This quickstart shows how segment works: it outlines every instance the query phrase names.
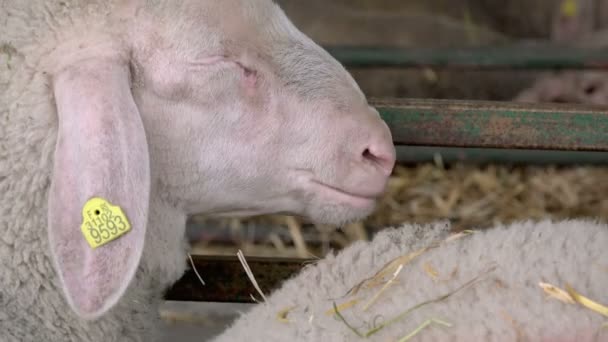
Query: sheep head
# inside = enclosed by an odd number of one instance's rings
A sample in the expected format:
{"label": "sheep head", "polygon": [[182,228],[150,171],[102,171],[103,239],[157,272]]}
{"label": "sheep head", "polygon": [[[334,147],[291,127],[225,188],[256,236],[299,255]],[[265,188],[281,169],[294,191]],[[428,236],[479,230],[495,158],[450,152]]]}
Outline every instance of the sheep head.
{"label": "sheep head", "polygon": [[[83,318],[97,318],[115,305],[125,291],[140,261],[146,232],[150,197],[160,198],[186,214],[201,213],[230,216],[281,213],[299,214],[319,223],[339,224],[369,216],[384,189],[396,158],[390,131],[345,69],[326,52],[295,28],[278,6],[269,0],[225,0],[221,1],[130,1],[71,10],[56,31],[63,41],[47,59],[59,122],[55,166],[49,198],[49,236],[55,263],[70,305]],[[129,230],[119,235],[113,218],[120,216],[110,209],[85,209],[95,197],[121,209],[128,221]]]}

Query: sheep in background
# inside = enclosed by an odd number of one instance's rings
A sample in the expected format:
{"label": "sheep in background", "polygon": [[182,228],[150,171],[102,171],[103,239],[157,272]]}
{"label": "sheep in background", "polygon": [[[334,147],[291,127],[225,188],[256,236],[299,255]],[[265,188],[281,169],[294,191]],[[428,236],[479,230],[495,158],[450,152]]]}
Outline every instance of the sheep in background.
{"label": "sheep in background", "polygon": [[[565,290],[567,284],[583,296],[605,305],[608,301],[608,226],[593,221],[573,220],[558,222],[521,222],[458,236],[449,236],[449,224],[407,225],[382,231],[370,242],[358,242],[335,255],[330,255],[306,267],[267,298],[268,302],[259,304],[237,319],[234,324],[213,340],[217,342],[240,341],[364,341],[354,331],[362,335],[394,318],[398,319],[369,336],[370,341],[399,341],[427,322],[433,322],[415,334],[415,341],[596,341],[608,339],[608,328],[602,328],[608,317],[577,304],[567,304],[546,294],[539,284],[543,282]],[[398,257],[402,257],[385,270],[383,281],[374,284],[374,275]],[[399,318],[407,310],[421,303],[438,300],[422,306]],[[381,288],[394,277],[399,264],[403,265],[394,280],[381,292]],[[334,302],[344,320],[333,313]]]}
{"label": "sheep in background", "polygon": [[520,92],[514,99],[515,102],[544,103],[573,103],[597,106],[604,106],[608,105],[608,72],[604,71],[560,71],[562,72],[549,73],[540,77],[529,87]]}
{"label": "sheep in background", "polygon": [[30,1],[12,0],[0,2],[0,261],[0,342],[31,341],[152,341],[159,318],[157,307],[164,291],[184,273],[188,253],[184,235],[186,215],[197,213],[229,217],[286,212],[305,216],[318,223],[339,224],[371,214],[394,164],[395,152],[390,132],[346,70],[328,54],[295,28],[277,5],[269,0],[175,1]]}
{"label": "sheep in background", "polygon": [[[575,103],[599,106],[608,105],[608,72],[601,70],[565,70],[545,73],[528,87],[515,96],[514,101],[519,102],[544,103]],[[560,44],[565,47],[570,46],[577,48],[596,49],[605,47],[608,43],[608,31],[605,27],[598,29],[605,20],[608,13],[608,1],[581,0],[578,4],[581,10],[575,11],[575,15],[564,11],[562,6],[557,8],[551,22],[551,42]]]}

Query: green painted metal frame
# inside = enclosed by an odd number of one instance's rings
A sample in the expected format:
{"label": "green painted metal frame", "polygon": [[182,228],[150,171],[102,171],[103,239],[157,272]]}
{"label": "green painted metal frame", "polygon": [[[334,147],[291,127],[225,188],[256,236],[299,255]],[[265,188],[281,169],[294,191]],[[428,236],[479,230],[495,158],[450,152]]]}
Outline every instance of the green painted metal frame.
{"label": "green painted metal frame", "polygon": [[[608,48],[576,47],[551,43],[530,41],[523,43],[510,43],[499,45],[493,45],[462,47],[447,47],[425,48],[374,46],[325,46],[325,49],[347,67],[354,68],[378,68],[382,67],[415,68],[426,67],[456,69],[490,69],[531,70],[580,69],[608,69]],[[538,147],[525,151],[519,148],[515,150],[501,146],[498,150],[485,147],[477,148],[441,147],[433,145],[427,148],[420,146],[405,148],[397,146],[398,160],[408,163],[432,161],[437,154],[441,155],[445,162],[462,161],[483,163],[492,162],[505,162],[512,163],[533,162],[539,164],[592,164],[599,165],[608,164],[608,160],[602,152],[582,152],[577,150],[576,154],[564,151],[544,150]],[[387,112],[395,111],[387,108]]]}
{"label": "green painted metal frame", "polygon": [[463,163],[474,164],[485,164],[492,163],[514,165],[529,165],[544,166],[548,165],[559,166],[585,165],[588,166],[604,166],[608,165],[608,152],[568,151],[533,149],[512,149],[490,148],[473,148],[418,146],[396,146],[397,154],[397,160],[403,165],[407,165],[434,162],[439,158],[445,164]]}
{"label": "green painted metal frame", "polygon": [[576,105],[554,104],[529,104],[505,102],[399,99],[376,99],[370,101],[390,127],[395,145],[460,147],[473,148],[530,149],[573,151],[589,151],[608,152],[608,108],[604,108]]}
{"label": "green painted metal frame", "polygon": [[608,49],[602,48],[577,47],[561,45],[551,45],[544,43],[519,43],[498,45],[463,47],[415,48],[405,47],[361,46],[324,46],[325,49],[345,66],[355,68],[368,68],[389,67],[408,68],[431,67],[441,68],[500,69],[603,69],[608,69]]}

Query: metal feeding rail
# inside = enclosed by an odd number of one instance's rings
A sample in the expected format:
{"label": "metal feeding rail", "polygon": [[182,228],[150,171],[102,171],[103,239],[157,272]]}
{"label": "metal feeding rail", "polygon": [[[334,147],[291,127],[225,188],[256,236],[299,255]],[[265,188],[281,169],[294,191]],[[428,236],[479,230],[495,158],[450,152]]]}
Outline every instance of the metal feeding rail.
{"label": "metal feeding rail", "polygon": [[336,46],[329,46],[325,49],[335,58],[347,67],[368,68],[388,67],[409,68],[429,67],[444,68],[491,69],[523,69],[527,70],[554,69],[608,69],[608,48],[587,48],[531,43],[522,44],[497,46],[482,46],[455,48],[410,48],[388,47]]}

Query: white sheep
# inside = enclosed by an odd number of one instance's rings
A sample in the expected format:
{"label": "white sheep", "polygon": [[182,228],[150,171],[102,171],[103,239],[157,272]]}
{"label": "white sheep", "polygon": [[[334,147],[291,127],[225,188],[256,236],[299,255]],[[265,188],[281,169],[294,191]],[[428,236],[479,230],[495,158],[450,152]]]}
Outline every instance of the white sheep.
{"label": "white sheep", "polygon": [[[215,338],[215,342],[250,341],[405,341],[408,336],[420,341],[608,341],[607,316],[576,303],[566,303],[545,292],[544,287],[553,286],[564,291],[570,286],[579,294],[599,304],[608,305],[608,225],[586,220],[557,221],[521,222],[462,235],[450,235],[449,224],[406,225],[381,231],[371,242],[358,242],[342,251],[309,265],[267,297],[267,302],[258,304],[240,317],[226,331]],[[363,280],[371,279],[384,268],[386,273],[381,282],[368,281],[359,286]],[[375,328],[380,328],[366,339],[356,336],[368,333]],[[407,310],[427,301],[432,301],[403,315]],[[334,302],[343,319],[333,314]],[[383,267],[397,258],[390,268]],[[416,257],[407,262],[412,253]]]}
{"label": "white sheep", "polygon": [[12,0],[0,2],[0,258],[0,341],[151,341],[159,319],[157,308],[164,290],[179,278],[186,268],[187,248],[184,235],[186,216],[194,213],[235,216],[285,212],[302,215],[320,223],[336,224],[361,218],[372,212],[394,164],[395,152],[390,132],[347,71],[333,58],[294,27],[278,6],[270,0],[174,1],[153,0],[105,1],[32,1]]}
{"label": "white sheep", "polygon": [[[555,71],[543,73],[535,82],[515,96],[514,101],[521,102],[544,103],[552,102],[563,103],[578,103],[599,106],[604,106],[608,104],[608,72],[601,70],[567,70],[563,71]],[[584,0],[579,4],[582,10],[575,16],[565,16],[561,9],[556,12],[552,20],[551,41],[574,47],[595,50],[606,47],[608,40],[608,30],[604,28],[593,32],[593,21],[601,19],[593,2],[589,0]],[[605,6],[604,4],[594,4],[599,6]]]}

